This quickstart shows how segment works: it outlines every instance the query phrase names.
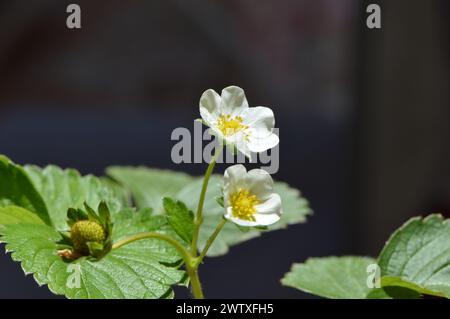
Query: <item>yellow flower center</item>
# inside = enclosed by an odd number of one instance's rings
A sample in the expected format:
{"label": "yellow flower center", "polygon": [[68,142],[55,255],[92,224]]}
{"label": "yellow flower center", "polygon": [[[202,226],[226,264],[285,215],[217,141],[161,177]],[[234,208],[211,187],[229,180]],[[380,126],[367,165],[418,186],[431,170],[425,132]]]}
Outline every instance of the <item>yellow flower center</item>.
{"label": "yellow flower center", "polygon": [[228,136],[233,135],[240,131],[244,130],[248,128],[248,126],[242,124],[243,120],[240,116],[231,117],[231,115],[226,115],[222,114],[219,118],[217,124],[217,126],[225,136]]}
{"label": "yellow flower center", "polygon": [[232,214],[236,217],[244,220],[255,221],[254,215],[256,212],[256,208],[255,206],[259,204],[259,200],[257,199],[256,195],[254,195],[249,191],[245,189],[241,189],[232,195],[231,196],[230,201],[232,209]]}

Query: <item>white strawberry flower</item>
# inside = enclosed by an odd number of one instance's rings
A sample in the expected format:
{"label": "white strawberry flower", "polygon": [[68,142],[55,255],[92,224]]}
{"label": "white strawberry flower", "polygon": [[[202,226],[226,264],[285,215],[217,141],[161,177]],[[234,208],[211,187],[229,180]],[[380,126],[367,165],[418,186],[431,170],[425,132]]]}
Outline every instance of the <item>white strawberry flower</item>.
{"label": "white strawberry flower", "polygon": [[263,152],[276,146],[279,142],[279,138],[273,131],[275,121],[273,111],[269,108],[260,106],[254,107],[249,107],[244,91],[240,88],[236,86],[229,86],[222,90],[221,95],[211,89],[205,91],[200,98],[200,113],[204,123],[211,128],[212,133],[229,145],[235,146],[238,150],[246,156],[250,158],[252,152],[256,153]]}
{"label": "white strawberry flower", "polygon": [[247,172],[246,168],[243,165],[239,164],[230,167],[225,170],[224,177],[224,198],[225,218],[241,226],[267,226],[273,224],[279,220],[282,214],[281,199],[279,195],[273,191],[273,181],[269,173],[261,169],[254,169]]}

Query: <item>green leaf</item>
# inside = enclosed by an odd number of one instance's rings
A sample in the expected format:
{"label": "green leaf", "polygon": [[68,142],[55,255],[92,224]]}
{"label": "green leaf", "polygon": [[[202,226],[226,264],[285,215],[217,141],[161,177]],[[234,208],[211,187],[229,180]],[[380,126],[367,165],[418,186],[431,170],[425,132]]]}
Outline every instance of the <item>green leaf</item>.
{"label": "green leaf", "polygon": [[[196,211],[203,178],[190,176],[183,173],[140,167],[112,167],[107,169],[107,174],[120,183],[132,193],[138,208],[153,207],[157,213],[162,213],[161,198],[170,197],[184,202],[189,209]],[[276,182],[274,188],[280,195],[282,199],[283,213],[281,220],[268,229],[273,230],[284,228],[291,224],[302,223],[311,212],[308,203],[301,195],[299,191],[290,187],[285,183]],[[217,203],[216,198],[222,196],[221,191],[223,180],[221,175],[211,175],[204,206],[204,221],[200,230],[199,243],[199,249],[201,250],[223,216],[223,208]],[[222,255],[228,252],[230,246],[240,243],[260,235],[261,231],[256,229],[243,232],[231,223],[227,223],[209,250],[207,256],[215,256]]]}
{"label": "green leaf", "polygon": [[163,205],[166,212],[167,219],[169,223],[173,228],[176,233],[187,243],[191,243],[193,238],[194,226],[194,215],[192,211],[188,209],[184,203],[179,201],[175,201],[167,197],[163,199]]}
{"label": "green leaf", "polygon": [[[7,251],[12,252],[13,260],[21,262],[25,273],[32,273],[36,281],[41,285],[46,284],[54,294],[63,294],[70,298],[152,298],[173,297],[171,286],[180,283],[185,279],[184,272],[169,265],[179,263],[180,257],[175,249],[163,241],[152,239],[138,241],[111,251],[103,258],[99,260],[83,257],[69,263],[56,254],[57,250],[61,248],[58,243],[62,238],[58,231],[45,225],[21,223],[4,225],[0,232],[0,241],[5,242]],[[114,240],[118,240],[122,238],[141,231],[159,231],[167,233],[171,232],[164,217],[151,215],[149,211],[145,210],[138,213],[128,209],[115,215]],[[80,275],[79,287],[72,287],[77,283],[76,276],[77,270]]]}
{"label": "green leaf", "polygon": [[[382,289],[375,289],[366,294],[366,298],[417,298],[423,295],[429,295],[450,298],[450,219],[444,219],[441,215],[431,215],[425,218],[416,217],[409,220],[393,234],[383,249],[378,259],[378,264],[380,268],[381,282]],[[292,271],[283,278],[283,284],[322,296],[332,298],[351,298],[356,295],[350,286],[346,286],[345,277],[350,278],[350,274],[345,274],[345,268],[348,273],[354,273],[354,277],[358,277],[353,286],[362,292],[361,284],[363,275],[367,278],[367,274],[360,273],[361,266],[357,266],[364,260],[368,263],[368,259],[361,257],[350,257],[342,258],[330,257],[307,260],[306,264],[294,265]],[[359,274],[355,271],[355,267],[359,268]],[[348,291],[351,295],[345,295],[344,291]],[[334,284],[329,285],[326,278]],[[369,263],[376,263],[371,259]],[[361,292],[357,298],[361,298]]]}
{"label": "green leaf", "polygon": [[47,208],[42,198],[28,177],[23,168],[15,164],[4,156],[0,155],[0,206],[9,206],[13,205],[21,207],[36,214],[42,220],[47,224],[51,224]]}
{"label": "green leaf", "polygon": [[371,258],[365,257],[345,256],[347,257],[335,257],[311,258],[302,264],[294,264],[290,272],[285,275],[281,282],[283,285],[299,289],[305,292],[328,298],[339,299],[364,299],[368,297],[375,298],[387,298],[382,289],[375,289],[369,288],[367,283],[369,275],[367,271],[367,267],[372,264],[376,264],[375,260]]}
{"label": "green leaf", "polygon": [[142,208],[152,208],[155,213],[160,214],[164,212],[162,204],[162,199],[165,197],[173,197],[186,184],[192,181],[192,177],[186,174],[169,170],[151,169],[143,167],[109,167],[107,170],[107,174],[112,178],[122,184],[133,196],[137,207]]}
{"label": "green leaf", "polygon": [[36,214],[25,209],[17,206],[9,206],[7,207],[0,207],[0,225],[16,224],[20,223],[37,224],[45,224]]}
{"label": "green leaf", "polygon": [[128,190],[123,187],[117,182],[112,179],[111,178],[102,176],[103,177],[99,177],[100,180],[103,185],[109,188],[109,190],[113,192],[114,196],[115,197],[121,202],[123,207],[132,207],[131,196]]}
{"label": "green leaf", "polygon": [[110,209],[112,214],[119,212],[123,207],[127,205],[123,198],[117,196],[117,189],[112,188],[97,177],[91,175],[81,176],[78,171],[71,169],[64,170],[55,166],[49,166],[43,169],[33,166],[25,166],[24,169],[43,198],[53,224],[57,230],[63,231],[67,229],[67,210],[70,208],[84,208],[85,201],[90,207],[97,207],[101,201],[105,201]]}
{"label": "green leaf", "polygon": [[[113,231],[113,242],[115,242],[135,234],[146,232],[158,232],[169,236],[179,240],[179,239],[173,229],[169,224],[165,216],[152,214],[152,209],[143,209],[137,212],[132,208],[128,208],[115,215],[113,219],[114,228]],[[163,263],[172,265],[179,264],[181,257],[176,249],[170,244],[160,240],[154,239],[146,239],[144,240],[140,240],[128,245],[124,246],[128,248],[132,247],[142,251],[143,254],[157,255]],[[120,227],[115,226],[120,224]]]}
{"label": "green leaf", "polygon": [[[423,288],[413,283],[405,281],[402,278],[385,276],[381,278],[381,284],[383,288],[387,293],[387,294],[393,298],[401,299],[410,298],[420,298],[422,294],[431,295],[436,295],[436,293]],[[410,294],[405,296],[405,292],[407,292]]]}
{"label": "green leaf", "polygon": [[[102,223],[109,224],[108,206],[111,210],[111,217],[115,223],[112,240],[118,240],[138,232],[155,231],[166,233],[177,237],[164,216],[153,216],[148,209],[138,213],[131,209],[123,209],[128,203],[128,194],[121,186],[109,179],[100,179],[90,175],[82,176],[73,169],[63,170],[52,165],[43,169],[33,166],[20,167],[1,157],[0,170],[0,182],[9,181],[1,187],[0,198],[1,206],[14,205],[0,208],[0,241],[6,243],[6,249],[13,252],[11,258],[22,263],[22,267],[26,273],[32,273],[39,284],[47,284],[54,293],[63,294],[70,298],[150,298],[173,297],[172,285],[185,282],[185,272],[177,269],[181,259],[176,250],[165,242],[153,239],[143,240],[115,249],[99,260],[89,257],[83,257],[70,262],[58,256],[58,249],[67,248],[70,240],[58,231],[67,229],[67,212],[72,219],[84,218],[93,213],[86,207],[87,213],[80,214],[85,202],[90,206],[98,208],[98,217]],[[72,281],[73,275],[70,270],[75,266],[81,266],[80,288],[71,288],[65,284]],[[47,213],[55,228],[43,224],[36,214],[43,211]],[[92,250],[100,250],[104,248],[94,244]]]}
{"label": "green leaf", "polygon": [[444,220],[441,215],[431,215],[423,219],[419,217],[409,220],[393,234],[383,249],[379,257],[378,262],[381,269],[382,281],[382,286],[399,286],[414,290],[422,294],[439,296],[450,298],[450,219]]}
{"label": "green leaf", "polygon": [[299,190],[291,187],[287,183],[281,182],[274,182],[274,191],[280,195],[282,202],[283,214],[281,220],[268,228],[272,230],[286,228],[287,226],[306,222],[307,216],[311,215],[312,211],[309,205],[309,202],[304,198]]}

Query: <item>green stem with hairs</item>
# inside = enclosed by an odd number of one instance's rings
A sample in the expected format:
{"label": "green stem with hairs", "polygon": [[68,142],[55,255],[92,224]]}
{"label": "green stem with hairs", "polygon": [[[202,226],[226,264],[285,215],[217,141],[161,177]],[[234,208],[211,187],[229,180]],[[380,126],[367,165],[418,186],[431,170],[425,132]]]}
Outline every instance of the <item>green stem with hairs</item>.
{"label": "green stem with hairs", "polygon": [[209,249],[218,235],[225,225],[227,221],[227,220],[223,218],[207,241],[207,242],[204,248],[198,258],[197,262],[200,264],[203,260],[207,253]]}
{"label": "green stem with hairs", "polygon": [[203,180],[203,183],[198,204],[197,211],[194,222],[194,229],[193,238],[191,246],[191,254],[196,257],[197,253],[197,247],[199,235],[200,228],[203,222],[203,208],[207,189],[210,177],[213,171],[216,161],[222,150],[222,144],[220,144],[218,149],[216,147],[215,153],[209,164]]}

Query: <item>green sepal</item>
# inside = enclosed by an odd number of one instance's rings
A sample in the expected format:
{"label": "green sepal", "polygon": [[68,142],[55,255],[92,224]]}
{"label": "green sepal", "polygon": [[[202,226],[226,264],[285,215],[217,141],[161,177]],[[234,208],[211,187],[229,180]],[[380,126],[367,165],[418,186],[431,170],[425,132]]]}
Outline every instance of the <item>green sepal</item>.
{"label": "green sepal", "polygon": [[[84,207],[85,209],[89,220],[98,222],[99,224],[103,225],[100,219],[100,218],[94,210],[85,202],[84,203]],[[99,205],[100,207],[100,204]]]}
{"label": "green sepal", "polygon": [[216,201],[219,205],[220,206],[224,208],[224,196],[218,196],[217,198],[216,196]]}
{"label": "green sepal", "polygon": [[111,223],[110,213],[108,207],[106,203],[102,201],[99,205],[98,208],[99,218],[102,224],[107,225]]}
{"label": "green sepal", "polygon": [[88,242],[86,243],[89,249],[90,256],[96,259],[100,259],[106,255],[111,249],[112,245],[111,241],[103,243],[95,242]]}
{"label": "green sepal", "polygon": [[255,226],[254,228],[261,231],[265,231],[269,230],[269,227],[267,226]]}
{"label": "green sepal", "polygon": [[57,242],[60,247],[59,247],[60,249],[72,247],[73,245],[72,240],[70,236],[70,232],[59,232],[62,238],[62,239]]}
{"label": "green sepal", "polygon": [[256,229],[256,227],[243,226],[236,224],[234,224],[241,232],[246,233],[252,230],[252,229]]}
{"label": "green sepal", "polygon": [[68,220],[67,219],[67,224],[71,227],[77,222],[81,220],[88,220],[89,218],[88,216],[83,210],[74,208],[69,208],[67,212],[67,216]]}

